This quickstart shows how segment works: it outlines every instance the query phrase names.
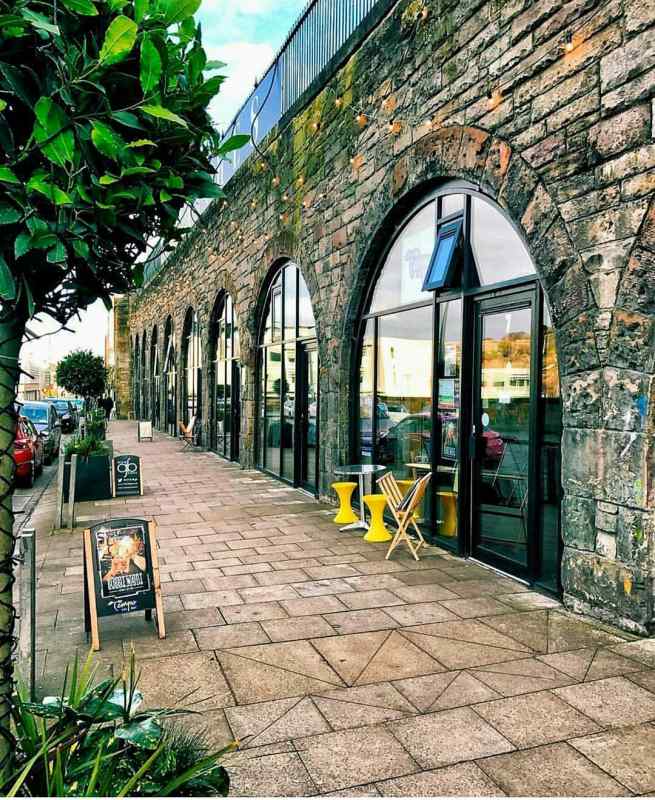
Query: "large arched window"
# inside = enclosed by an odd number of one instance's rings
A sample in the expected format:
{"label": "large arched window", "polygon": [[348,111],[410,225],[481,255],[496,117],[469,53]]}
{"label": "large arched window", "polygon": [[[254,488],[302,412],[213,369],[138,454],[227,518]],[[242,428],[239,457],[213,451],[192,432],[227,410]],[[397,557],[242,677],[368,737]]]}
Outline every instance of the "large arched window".
{"label": "large arched window", "polygon": [[211,442],[212,449],[222,456],[238,462],[239,453],[241,378],[240,347],[237,316],[232,299],[229,294],[222,292],[217,299],[212,315],[210,347],[212,356],[213,384],[213,412]]}
{"label": "large arched window", "polygon": [[182,347],[182,353],[184,377],[183,390],[183,411],[185,424],[189,423],[193,418],[201,419],[202,415],[201,399],[202,393],[202,351],[199,324],[197,313],[191,307],[187,312],[184,325]]}
{"label": "large arched window", "polygon": [[159,428],[160,424],[161,384],[160,361],[159,351],[158,330],[156,324],[152,330],[150,350],[151,388],[151,420],[154,427]]}
{"label": "large arched window", "polygon": [[166,319],[164,334],[164,352],[163,371],[165,400],[164,419],[165,428],[169,435],[175,436],[177,431],[177,360],[175,342],[175,337],[172,318],[170,316]]}
{"label": "large arched window", "polygon": [[279,267],[270,285],[264,307],[263,323],[259,338],[259,369],[258,462],[261,467],[297,485],[304,486],[313,493],[317,491],[319,434],[319,419],[318,356],[314,315],[307,286],[300,270],[296,264],[288,262]]}
{"label": "large arched window", "polygon": [[401,222],[383,255],[362,316],[359,351],[358,413],[353,459],[391,469],[399,481],[411,481],[431,471],[431,486],[419,514],[427,533],[436,541],[553,588],[557,580],[559,557],[559,501],[561,410],[556,347],[548,307],[526,244],[502,209],[467,183],[448,184],[422,201]]}

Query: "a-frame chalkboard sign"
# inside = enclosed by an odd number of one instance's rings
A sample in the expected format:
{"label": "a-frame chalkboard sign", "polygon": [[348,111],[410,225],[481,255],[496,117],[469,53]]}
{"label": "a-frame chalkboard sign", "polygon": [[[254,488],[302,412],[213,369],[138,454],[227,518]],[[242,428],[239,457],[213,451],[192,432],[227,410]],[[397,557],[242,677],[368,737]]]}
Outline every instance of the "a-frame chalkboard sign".
{"label": "a-frame chalkboard sign", "polygon": [[120,615],[144,610],[147,621],[152,618],[152,610],[156,610],[156,622],[159,638],[165,638],[165,630],[156,539],[156,522],[149,520],[130,518],[120,518],[98,524],[84,531],[85,613],[85,630],[91,637],[93,650],[100,650],[99,628],[98,621],[100,617]]}

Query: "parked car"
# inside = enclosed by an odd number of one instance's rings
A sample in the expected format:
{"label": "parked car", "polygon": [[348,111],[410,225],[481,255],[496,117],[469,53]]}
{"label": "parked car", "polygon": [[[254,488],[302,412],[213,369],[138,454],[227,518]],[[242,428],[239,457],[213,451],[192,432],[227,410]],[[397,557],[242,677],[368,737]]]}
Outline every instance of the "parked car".
{"label": "parked car", "polygon": [[44,455],[43,460],[45,464],[49,464],[59,453],[61,438],[61,423],[57,410],[53,404],[45,402],[29,401],[21,406],[20,413],[33,423],[44,444]]}
{"label": "parked car", "polygon": [[14,458],[16,465],[16,477],[29,488],[33,485],[36,476],[43,472],[44,452],[44,443],[34,425],[28,417],[19,417],[14,444]]}
{"label": "parked car", "polygon": [[63,433],[72,433],[77,429],[78,421],[77,410],[70,400],[62,399],[51,399],[47,401],[55,406],[61,421],[61,428]]}

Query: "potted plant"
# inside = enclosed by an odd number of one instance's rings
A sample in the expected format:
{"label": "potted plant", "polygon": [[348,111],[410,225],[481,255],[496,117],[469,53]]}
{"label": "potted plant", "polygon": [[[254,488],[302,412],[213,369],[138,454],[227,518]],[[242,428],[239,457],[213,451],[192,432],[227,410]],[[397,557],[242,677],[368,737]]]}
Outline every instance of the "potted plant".
{"label": "potted plant", "polygon": [[13,760],[13,770],[0,790],[2,796],[156,797],[161,796],[227,796],[230,778],[220,762],[222,756],[236,748],[234,741],[213,753],[202,734],[190,733],[179,725],[171,724],[171,719],[190,712],[178,709],[158,709],[142,710],[143,697],[137,686],[139,678],[133,654],[119,679],[107,679],[97,682],[91,654],[80,668],[77,658],[67,671],[60,696],[44,698],[40,703],[28,702],[23,690],[17,690],[12,699],[12,726],[16,741]]}
{"label": "potted plant", "polygon": [[75,486],[75,501],[79,502],[106,499],[111,498],[111,460],[113,453],[111,442],[105,442],[94,436],[88,435],[82,437],[75,437],[66,444],[65,451],[63,498],[64,502],[68,502],[68,493],[70,480],[71,458],[74,453],[78,456]]}

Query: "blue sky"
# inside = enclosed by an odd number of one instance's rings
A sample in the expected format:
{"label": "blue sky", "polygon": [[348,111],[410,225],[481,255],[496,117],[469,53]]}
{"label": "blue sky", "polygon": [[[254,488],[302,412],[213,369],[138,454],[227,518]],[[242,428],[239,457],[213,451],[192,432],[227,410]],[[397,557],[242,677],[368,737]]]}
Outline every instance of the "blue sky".
{"label": "blue sky", "polygon": [[[226,62],[226,80],[210,109],[218,127],[225,128],[249,94],[255,79],[260,79],[306,4],[306,0],[204,0],[197,17],[202,23],[204,45],[210,59],[216,59]],[[23,346],[22,359],[33,359],[37,362],[57,361],[71,350],[81,347],[93,349],[98,354],[104,354],[104,340],[107,327],[107,315],[102,303],[98,302],[81,315],[81,320],[74,320],[68,325],[75,333],[57,333]],[[45,318],[42,323],[34,321],[29,326],[36,332],[41,334],[58,329],[54,323]]]}
{"label": "blue sky", "polygon": [[225,127],[231,120],[249,93],[256,78],[261,78],[308,0],[204,0],[197,15],[202,24],[204,46],[210,58],[224,61],[228,65],[224,71],[227,77],[219,95],[212,105],[212,113],[219,127]]}

